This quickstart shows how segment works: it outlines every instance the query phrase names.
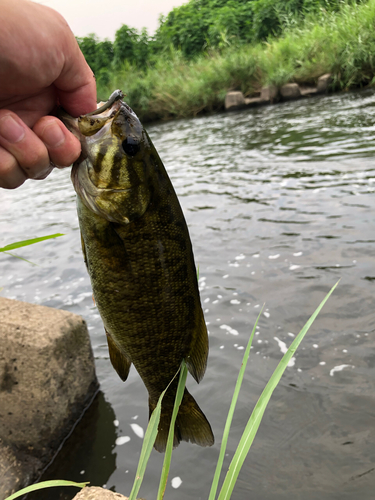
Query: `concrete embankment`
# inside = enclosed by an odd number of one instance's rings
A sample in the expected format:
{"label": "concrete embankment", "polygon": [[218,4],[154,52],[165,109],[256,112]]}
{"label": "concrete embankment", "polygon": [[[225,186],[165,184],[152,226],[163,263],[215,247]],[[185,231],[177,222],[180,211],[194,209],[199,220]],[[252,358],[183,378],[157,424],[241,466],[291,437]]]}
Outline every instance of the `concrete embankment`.
{"label": "concrete embankment", "polygon": [[86,324],[81,317],[69,312],[3,298],[0,298],[0,491],[0,500],[35,481],[54,456],[64,440],[68,436],[85,409],[90,403],[98,389],[92,350]]}
{"label": "concrete embankment", "polygon": [[259,95],[247,98],[239,91],[232,91],[227,93],[225,99],[225,109],[228,111],[242,109],[248,107],[254,107],[262,105],[276,103],[282,101],[289,101],[309,97],[314,95],[327,93],[329,85],[332,79],[331,74],[325,74],[318,78],[317,86],[313,87],[312,86],[294,83],[289,83],[280,87],[272,86],[262,88],[258,94]]}

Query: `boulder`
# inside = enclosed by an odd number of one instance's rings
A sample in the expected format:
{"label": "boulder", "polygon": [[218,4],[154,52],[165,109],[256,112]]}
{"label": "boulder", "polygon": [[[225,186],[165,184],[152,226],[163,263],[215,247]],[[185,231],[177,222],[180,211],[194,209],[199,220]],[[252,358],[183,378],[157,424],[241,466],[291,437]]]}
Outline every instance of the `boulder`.
{"label": "boulder", "polygon": [[332,75],[329,73],[327,73],[318,78],[317,88],[317,92],[320,93],[326,93],[328,90],[329,84],[331,83],[332,79]]}
{"label": "boulder", "polygon": [[228,110],[232,110],[239,109],[245,106],[245,99],[243,93],[239,91],[231,91],[226,94],[225,101],[225,109]]}
{"label": "boulder", "polygon": [[6,497],[5,491],[9,493],[32,482],[52,458],[96,393],[98,388],[91,345],[86,325],[81,317],[69,312],[3,298],[0,298],[0,339],[0,437],[2,449],[0,453],[0,500]]}
{"label": "boulder", "polygon": [[128,498],[122,495],[100,487],[84,487],[72,500],[128,500]]}
{"label": "boulder", "polygon": [[279,96],[279,90],[276,86],[272,85],[267,87],[263,87],[261,91],[261,96],[260,96],[262,101],[271,102],[271,103],[278,100]]}
{"label": "boulder", "polygon": [[297,99],[301,97],[301,94],[300,89],[297,83],[290,83],[283,85],[280,89],[280,93],[283,99],[284,100],[288,100]]}

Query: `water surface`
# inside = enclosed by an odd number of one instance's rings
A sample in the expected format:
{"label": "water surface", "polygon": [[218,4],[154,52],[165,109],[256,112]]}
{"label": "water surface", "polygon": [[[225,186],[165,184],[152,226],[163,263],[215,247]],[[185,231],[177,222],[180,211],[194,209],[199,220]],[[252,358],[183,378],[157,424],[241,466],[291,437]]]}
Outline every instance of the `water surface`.
{"label": "water surface", "polygon": [[[375,162],[375,93],[367,91],[311,99],[238,112],[152,125],[147,128],[171,177],[186,217],[200,274],[201,298],[210,335],[209,369],[199,387],[190,377],[187,384],[211,423],[217,440],[213,447],[205,449],[184,442],[175,450],[166,497],[182,500],[207,498],[230,400],[248,337],[261,306],[265,303],[233,423],[224,467],[228,466],[252,408],[283,353],[333,284],[341,278],[339,286],[308,334],[272,398],[232,496],[233,500],[290,500],[374,499],[375,481]],[[141,430],[146,428],[148,417],[147,392],[133,367],[126,383],[122,383],[110,364],[102,322],[91,298],[91,290],[81,253],[74,192],[69,179],[69,169],[56,171],[44,182],[29,181],[17,191],[0,191],[2,244],[56,232],[66,233],[64,237],[19,250],[17,254],[38,264],[34,266],[2,254],[0,265],[2,296],[68,310],[83,316],[88,323],[102,393],[44,478],[83,480],[129,495],[141,447]],[[153,450],[140,496],[155,499],[163,457]],[[70,498],[74,495],[56,491],[42,498]]]}

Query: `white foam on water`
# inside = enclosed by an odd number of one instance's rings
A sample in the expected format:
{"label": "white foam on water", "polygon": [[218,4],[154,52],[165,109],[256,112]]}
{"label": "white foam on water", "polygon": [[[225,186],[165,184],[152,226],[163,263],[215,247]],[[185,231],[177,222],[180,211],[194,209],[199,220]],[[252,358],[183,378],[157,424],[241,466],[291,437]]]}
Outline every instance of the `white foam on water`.
{"label": "white foam on water", "polygon": [[297,257],[302,255],[304,253],[301,251],[300,252],[292,253],[294,254],[292,255]]}
{"label": "white foam on water", "polygon": [[271,317],[270,316],[270,313],[266,311],[262,314],[267,318]]}
{"label": "white foam on water", "polygon": [[245,259],[245,255],[243,254],[241,254],[237,256],[236,255],[235,260],[240,260]]}
{"label": "white foam on water", "polygon": [[228,325],[222,324],[224,325],[220,325],[220,329],[226,330],[229,333],[233,335],[238,335],[239,333],[239,332]]}
{"label": "white foam on water", "polygon": [[[288,349],[285,342],[281,341],[279,338],[275,337],[274,336],[274,340],[277,342],[282,353],[284,354],[286,353]],[[292,357],[289,362],[287,366],[289,367],[293,367],[295,364],[295,357]]]}
{"label": "white foam on water", "polygon": [[291,332],[288,332],[288,336],[293,337],[294,339],[295,336],[296,335]]}
{"label": "white foam on water", "polygon": [[114,420],[113,423],[115,427],[118,427],[119,425],[119,420]]}
{"label": "white foam on water", "polygon": [[275,254],[273,255],[269,255],[268,258],[271,259],[276,259],[280,257],[280,254]]}
{"label": "white foam on water", "polygon": [[239,304],[241,303],[240,301],[236,299],[233,299],[229,302],[232,304],[237,305],[235,304]]}
{"label": "white foam on water", "polygon": [[208,296],[204,301],[204,303],[206,303],[210,302],[210,298]]}
{"label": "white foam on water", "polygon": [[178,488],[181,486],[182,482],[181,478],[177,476],[178,477],[174,477],[171,481],[171,484],[173,488],[177,489]]}
{"label": "white foam on water", "polygon": [[289,268],[289,270],[295,270],[301,267],[302,266],[296,265],[291,265]]}
{"label": "white foam on water", "polygon": [[134,420],[138,419],[138,415],[136,415],[130,418],[134,419],[132,420]]}
{"label": "white foam on water", "polygon": [[133,431],[139,438],[143,438],[144,436],[144,431],[142,427],[137,424],[130,424],[131,427]]}
{"label": "white foam on water", "polygon": [[261,254],[253,254],[252,257],[255,258],[259,258],[259,255]]}
{"label": "white foam on water", "polygon": [[118,446],[120,446],[130,441],[132,439],[128,436],[121,436],[116,439],[115,444]]}
{"label": "white foam on water", "polygon": [[318,348],[320,346],[317,344],[313,344],[313,345],[314,348]]}
{"label": "white foam on water", "polygon": [[225,279],[229,277],[229,275],[227,274],[225,275],[223,275],[223,279]]}
{"label": "white foam on water", "polygon": [[334,373],[337,372],[344,370],[344,369],[349,367],[354,368],[354,366],[353,365],[343,364],[344,365],[339,365],[334,367],[334,368],[330,370],[330,376],[334,376]]}
{"label": "white foam on water", "polygon": [[325,361],[320,361],[322,362],[318,362],[320,363],[318,364],[323,366],[327,364],[326,363]]}

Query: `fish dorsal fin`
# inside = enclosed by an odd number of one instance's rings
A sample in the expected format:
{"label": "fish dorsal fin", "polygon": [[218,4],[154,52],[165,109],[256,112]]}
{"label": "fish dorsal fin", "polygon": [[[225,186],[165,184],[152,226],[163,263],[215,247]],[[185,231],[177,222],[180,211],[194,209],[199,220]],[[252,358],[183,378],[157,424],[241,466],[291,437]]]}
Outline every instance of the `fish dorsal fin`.
{"label": "fish dorsal fin", "polygon": [[109,352],[111,363],[114,368],[118,374],[122,381],[124,381],[127,379],[131,365],[130,359],[118,348],[110,334],[106,331]]}
{"label": "fish dorsal fin", "polygon": [[206,369],[209,345],[208,344],[208,337],[206,325],[201,307],[198,307],[197,320],[195,331],[193,335],[193,340],[191,344],[191,348],[189,354],[185,360],[189,371],[198,384],[203,377]]}

